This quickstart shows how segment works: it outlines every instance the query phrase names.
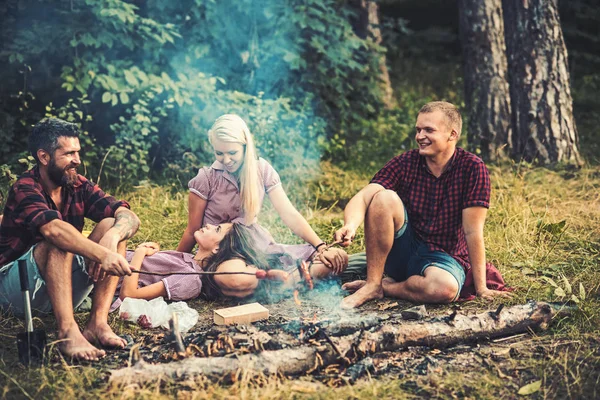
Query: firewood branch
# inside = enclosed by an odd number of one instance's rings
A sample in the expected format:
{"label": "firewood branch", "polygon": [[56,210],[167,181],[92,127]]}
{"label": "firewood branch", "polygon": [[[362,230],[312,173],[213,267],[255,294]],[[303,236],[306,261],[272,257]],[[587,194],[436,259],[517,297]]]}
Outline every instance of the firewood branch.
{"label": "firewood branch", "polygon": [[356,332],[349,335],[333,337],[317,346],[303,345],[292,349],[270,350],[237,356],[194,358],[163,364],[151,364],[143,363],[111,372],[110,383],[116,385],[154,381],[158,378],[184,379],[200,375],[215,379],[234,378],[241,369],[254,374],[295,376],[304,374],[315,369],[317,362],[322,368],[344,359],[356,361],[376,352],[401,350],[411,346],[428,346],[434,348],[443,348],[457,344],[485,340],[545,328],[558,314],[567,314],[573,309],[542,302],[531,302],[526,304],[503,308],[499,307],[496,311],[488,311],[475,315],[455,315],[450,325],[443,316],[426,320],[389,324],[381,324],[364,331],[359,322]]}

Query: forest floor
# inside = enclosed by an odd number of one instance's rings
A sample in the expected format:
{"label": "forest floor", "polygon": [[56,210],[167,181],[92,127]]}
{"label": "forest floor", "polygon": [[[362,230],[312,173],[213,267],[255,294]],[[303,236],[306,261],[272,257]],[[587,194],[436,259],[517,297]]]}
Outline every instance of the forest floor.
{"label": "forest floor", "polygon": [[[202,376],[183,380],[158,379],[150,384],[109,385],[110,370],[129,366],[130,350],[111,351],[101,362],[69,364],[54,351],[49,364],[41,368],[26,369],[18,363],[15,338],[23,329],[22,321],[7,314],[0,315],[0,398],[205,398],[444,398],[515,398],[528,393],[531,398],[600,398],[600,268],[600,168],[551,170],[520,165],[491,167],[493,191],[486,229],[487,258],[498,266],[509,285],[516,289],[511,300],[473,301],[459,304],[460,312],[469,314],[496,309],[502,302],[507,306],[524,303],[528,300],[569,302],[578,309],[568,317],[555,318],[547,330],[501,339],[460,344],[446,349],[412,347],[402,351],[377,353],[371,357],[372,367],[361,376],[350,376],[347,371],[327,370],[295,377],[237,375],[234,382],[215,381]],[[341,226],[343,205],[368,181],[369,176],[343,171],[323,162],[322,172],[301,182],[292,182],[291,176],[282,176],[289,196],[322,238],[328,238]],[[165,249],[175,248],[187,219],[187,193],[166,187],[142,186],[117,193],[118,197],[128,200],[142,221],[142,227],[130,245],[153,239]],[[330,290],[326,293],[303,293],[301,307],[289,298],[267,305],[271,314],[269,324],[297,320],[326,319],[344,293]],[[118,334],[127,335],[131,344],[140,343],[142,356],[152,362],[164,362],[177,358],[163,330],[142,328],[120,320],[114,312],[110,320]],[[413,305],[406,302],[384,299],[364,305],[355,315],[358,319],[376,315],[383,319]],[[195,299],[188,304],[200,312],[200,321],[187,336],[211,329],[212,310],[234,304],[230,301],[211,303]],[[292,243],[296,240],[267,204],[260,218],[279,241]],[[42,317],[35,320],[35,327],[43,327],[55,339],[53,317]],[[430,315],[448,315],[455,306],[427,306]],[[361,231],[349,253],[361,252],[364,247]],[[83,326],[88,313],[78,313],[76,319]]]}

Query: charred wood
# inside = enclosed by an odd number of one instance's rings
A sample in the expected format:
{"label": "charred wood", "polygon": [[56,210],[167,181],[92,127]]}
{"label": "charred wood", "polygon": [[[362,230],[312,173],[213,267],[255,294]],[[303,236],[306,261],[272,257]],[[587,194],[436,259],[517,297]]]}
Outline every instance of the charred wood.
{"label": "charred wood", "polygon": [[243,370],[251,371],[256,374],[273,375],[301,375],[311,370],[315,370],[325,365],[329,365],[336,360],[337,356],[331,346],[327,345],[322,347],[306,346],[297,348],[272,351],[265,351],[255,354],[247,354],[237,357],[223,357],[189,358],[180,361],[163,364],[137,364],[132,367],[112,371],[110,382],[116,384],[142,383],[156,380],[159,377],[167,377],[173,379],[185,379],[200,375],[215,379],[222,379],[229,382],[234,381],[238,371]]}
{"label": "charred wood", "polygon": [[[526,304],[503,308],[474,315],[452,314],[452,325],[447,322],[448,317],[438,317],[427,320],[381,324],[367,329],[360,328],[350,335],[329,338],[327,328],[322,328],[320,334],[318,326],[305,343],[293,348],[260,351],[254,354],[231,354],[220,357],[190,358],[165,364],[154,364],[140,363],[128,368],[112,371],[110,382],[116,384],[141,383],[155,380],[160,377],[175,379],[185,379],[200,375],[215,379],[234,380],[240,370],[244,370],[254,374],[293,376],[307,374],[334,364],[346,365],[358,362],[373,354],[388,351],[397,351],[413,346],[426,346],[436,348],[442,348],[458,344],[490,339],[545,328],[558,313],[567,313],[572,310],[547,303],[530,302]],[[356,371],[352,370],[351,375],[360,375],[367,370],[357,366]]]}

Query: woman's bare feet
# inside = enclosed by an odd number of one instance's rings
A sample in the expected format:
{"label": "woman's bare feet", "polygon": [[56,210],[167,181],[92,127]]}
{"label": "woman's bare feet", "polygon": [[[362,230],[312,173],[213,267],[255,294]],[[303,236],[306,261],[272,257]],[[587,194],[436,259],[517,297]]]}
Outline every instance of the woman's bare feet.
{"label": "woman's bare feet", "polygon": [[75,322],[68,328],[58,332],[58,338],[60,341],[58,345],[60,351],[63,355],[74,359],[92,361],[98,360],[100,358],[106,356],[104,351],[93,346],[84,336]]}
{"label": "woman's bare feet", "polygon": [[[343,299],[341,306],[346,309],[358,307],[367,302],[374,299],[380,299],[384,297],[382,285],[378,284],[361,281],[365,283],[356,291],[356,292],[349,296]],[[348,287],[353,287],[355,282],[362,282],[360,281],[356,281],[344,285]],[[360,286],[360,283],[355,284]]]}
{"label": "woman's bare feet", "polygon": [[116,335],[107,323],[95,323],[90,321],[83,332],[83,336],[91,343],[107,348],[126,348],[127,343],[124,339]]}

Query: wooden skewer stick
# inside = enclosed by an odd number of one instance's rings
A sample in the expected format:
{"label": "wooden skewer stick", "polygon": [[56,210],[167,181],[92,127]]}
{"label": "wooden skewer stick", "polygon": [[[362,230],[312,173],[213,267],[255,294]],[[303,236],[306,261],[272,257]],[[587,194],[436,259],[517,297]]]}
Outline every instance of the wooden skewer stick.
{"label": "wooden skewer stick", "polygon": [[146,271],[136,270],[131,270],[132,273],[136,273],[140,274],[160,276],[183,275],[251,275],[256,276],[261,280],[264,270],[258,270],[255,272],[250,272],[220,271],[209,271],[187,272],[177,272],[163,273]]}

